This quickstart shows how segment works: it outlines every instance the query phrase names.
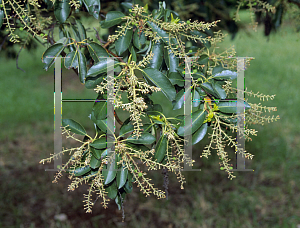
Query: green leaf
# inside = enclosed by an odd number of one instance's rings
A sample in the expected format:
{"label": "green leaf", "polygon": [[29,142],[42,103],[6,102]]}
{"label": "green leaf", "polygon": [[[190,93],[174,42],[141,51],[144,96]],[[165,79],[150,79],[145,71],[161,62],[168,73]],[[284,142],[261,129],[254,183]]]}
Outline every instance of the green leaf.
{"label": "green leaf", "polygon": [[195,88],[194,90],[193,88],[192,93],[192,107],[198,107],[200,105],[200,101],[201,97]]}
{"label": "green leaf", "polygon": [[102,28],[109,28],[113,26],[121,23],[123,19],[122,18],[126,16],[121,12],[117,11],[111,11],[106,14],[106,18],[105,21],[101,21],[100,23]]}
{"label": "green leaf", "polygon": [[144,130],[142,131],[144,132],[150,132],[151,128],[152,128],[152,124],[142,124],[144,125],[139,127]]}
{"label": "green leaf", "polygon": [[117,171],[116,177],[117,185],[119,189],[123,187],[125,184],[127,180],[128,174],[128,169],[123,166],[121,167],[121,171]]}
{"label": "green leaf", "polygon": [[65,68],[69,69],[72,68],[76,69],[78,66],[78,59],[75,51],[71,51],[73,52],[69,52],[66,56],[66,58],[64,58],[64,62]]}
{"label": "green leaf", "polygon": [[219,98],[217,94],[216,94],[214,89],[213,88],[211,83],[209,82],[204,82],[206,83],[202,83],[200,86],[201,88],[210,94],[218,98]]}
{"label": "green leaf", "polygon": [[89,145],[97,149],[105,149],[107,146],[107,141],[105,137],[103,137],[95,140],[91,143]]}
{"label": "green leaf", "polygon": [[162,135],[159,140],[155,148],[155,151],[154,160],[157,160],[157,162],[161,162],[165,156],[167,151],[168,139],[166,135]]}
{"label": "green leaf", "polygon": [[89,42],[87,46],[89,52],[91,56],[95,62],[96,63],[101,62],[99,61],[104,61],[107,59],[105,58],[100,58],[103,57],[109,57],[109,55],[105,49],[100,45],[98,43],[91,41],[93,42]]}
{"label": "green leaf", "polygon": [[74,176],[81,176],[87,173],[91,170],[91,167],[89,166],[85,166],[83,167],[78,167],[74,170],[72,170],[69,172],[74,174]]}
{"label": "green leaf", "polygon": [[96,86],[100,84],[106,76],[100,75],[99,75],[95,77],[87,77],[85,83],[85,87],[88,89],[92,89],[96,88]]}
{"label": "green leaf", "polygon": [[103,169],[102,173],[104,177],[104,184],[106,185],[112,182],[116,176],[117,168],[117,162],[116,160],[117,158],[115,153],[115,158],[110,162],[108,162],[107,167],[107,169]]}
{"label": "green leaf", "polygon": [[80,21],[79,20],[75,20],[78,30],[80,38],[81,41],[86,39],[87,35],[86,37],[86,31],[84,27]]}
{"label": "green leaf", "polygon": [[143,44],[144,45],[146,41],[146,38],[144,32],[143,33],[142,31],[140,35],[139,32],[141,30],[137,29],[136,29],[133,36],[133,43],[136,48],[140,50]]}
{"label": "green leaf", "polygon": [[69,126],[65,129],[67,129],[74,133],[81,135],[87,135],[86,131],[82,125],[72,119],[63,119],[62,122],[62,126],[64,127]]}
{"label": "green leaf", "polygon": [[115,202],[117,205],[119,210],[123,209],[122,208],[122,205],[126,195],[126,192],[122,192],[121,195],[121,196],[117,194],[116,199],[115,197]]}
{"label": "green leaf", "polygon": [[42,62],[45,63],[44,68],[47,71],[51,66],[54,62],[55,61],[55,57],[58,57],[64,48],[67,41],[67,40],[64,36],[64,43],[57,43],[48,48],[43,54],[42,57]]}
{"label": "green leaf", "polygon": [[70,28],[72,31],[73,35],[75,38],[76,42],[80,42],[81,41],[79,33],[77,29],[74,25],[71,25]]}
{"label": "green leaf", "polygon": [[[221,112],[230,114],[238,112],[237,111],[237,101],[224,101],[226,102],[222,101],[224,102],[219,102],[218,107]],[[245,108],[245,110],[247,110],[251,108],[251,106],[246,102],[244,102]]]}
{"label": "green leaf", "polygon": [[212,75],[214,75],[223,71],[224,70],[226,70],[222,67],[221,63],[220,65],[217,65],[217,66],[213,68],[212,73]]}
{"label": "green leaf", "polygon": [[197,63],[198,61],[198,64],[203,65],[207,64],[209,60],[209,56],[208,56],[204,54],[205,55],[200,55],[202,56],[198,59]]}
{"label": "green leaf", "polygon": [[126,10],[132,9],[133,4],[129,2],[122,2],[121,5],[125,8],[123,9],[128,9]]}
{"label": "green leaf", "polygon": [[78,51],[77,55],[78,57],[78,72],[79,78],[81,82],[82,83],[84,84],[85,83],[85,79],[87,75],[87,67],[86,58],[84,54],[79,50]]}
{"label": "green leaf", "polygon": [[4,12],[1,8],[0,10],[0,29],[2,27],[4,15]]}
{"label": "green leaf", "polygon": [[213,80],[212,82],[212,86],[215,92],[218,96],[218,98],[223,99],[227,98],[225,97],[227,96],[225,91],[222,87],[222,86],[217,83],[216,84]]}
{"label": "green leaf", "polygon": [[84,4],[85,4],[86,8],[91,15],[92,15],[98,20],[101,7],[100,4],[100,0],[83,0]]}
{"label": "green leaf", "polygon": [[176,110],[182,108],[184,104],[184,100],[185,90],[183,89],[179,91],[176,95],[175,99],[176,103],[174,101],[173,110]]}
{"label": "green leaf", "polygon": [[121,56],[128,48],[131,42],[133,31],[134,30],[130,29],[126,28],[124,34],[125,32],[125,34],[121,36],[116,40],[115,45],[116,51],[118,56]]}
{"label": "green leaf", "polygon": [[[127,193],[131,193],[133,189],[133,186],[131,181],[127,181],[124,187],[124,189]],[[128,174],[129,177],[129,174],[133,175],[130,173],[129,173]]]}
{"label": "green leaf", "polygon": [[163,42],[159,41],[159,42],[153,44],[151,50],[154,55],[152,59],[150,61],[149,67],[152,68],[158,69],[159,70],[162,64],[163,60]]}
{"label": "green leaf", "polygon": [[155,137],[151,134],[146,132],[144,133],[142,133],[139,137],[138,139],[136,136],[131,136],[126,139],[126,141],[131,143],[138,144],[151,144],[155,141]]}
{"label": "green leaf", "polygon": [[[114,134],[113,129],[109,129],[107,125],[107,117],[106,119],[100,120],[95,120],[95,121],[93,120],[96,124],[101,130],[102,131],[107,133],[108,134]],[[93,113],[92,111],[92,115],[93,117]]]}
{"label": "green leaf", "polygon": [[61,24],[65,22],[69,15],[71,10],[69,2],[69,0],[58,0],[60,1],[55,1],[54,8],[54,14],[56,18]]}
{"label": "green leaf", "polygon": [[165,50],[164,48],[164,56],[165,62],[168,68],[168,71],[171,72],[177,72],[176,68],[178,67],[179,63],[179,58],[178,58],[174,55],[175,54],[170,51],[172,50],[170,50],[166,48]]}
{"label": "green leaf", "polygon": [[218,73],[213,76],[213,79],[220,80],[230,80],[228,79],[235,80],[233,79],[237,78],[237,72],[235,72],[228,70],[224,70],[220,73]]}
{"label": "green leaf", "polygon": [[173,101],[174,100],[176,95],[176,91],[174,87],[170,81],[163,73],[156,69],[151,68],[147,68],[143,70],[143,72],[146,78],[152,82],[155,85],[160,88],[164,95],[171,101]]}
{"label": "green leaf", "polygon": [[95,102],[93,107],[94,115],[97,120],[102,120],[106,118],[107,116],[107,102],[105,101],[99,101]]}
{"label": "green leaf", "polygon": [[206,134],[208,125],[209,124],[205,123],[192,135],[192,145],[195,145],[196,144],[202,140]]}
{"label": "green leaf", "polygon": [[94,169],[98,168],[101,164],[101,160],[99,160],[94,156],[92,154],[90,161],[90,167]]}
{"label": "green leaf", "polygon": [[155,32],[161,37],[164,42],[164,43],[169,44],[169,34],[165,31],[157,26],[154,22],[148,21],[147,20],[147,24],[151,27],[151,29]]}
{"label": "green leaf", "polygon": [[224,113],[220,115],[220,119],[221,119],[226,122],[228,123],[232,123],[233,124],[237,123],[237,118],[231,117],[233,115],[229,114],[231,115],[227,114],[224,114]]}
{"label": "green leaf", "polygon": [[137,151],[142,150],[140,151],[146,152],[144,151],[149,151],[150,149],[144,145],[140,144],[136,145],[138,144],[129,143],[131,142],[126,141],[126,146],[131,148]]}
{"label": "green leaf", "polygon": [[[192,123],[190,124],[186,123],[187,126],[186,127],[188,131],[191,127],[192,125],[192,134],[202,125],[205,119],[207,113],[206,113],[205,109],[202,110],[200,109],[192,113]],[[178,134],[180,136],[184,136],[184,130],[185,132],[184,125],[181,125],[178,129],[177,135]]]}
{"label": "green leaf", "polygon": [[107,150],[102,149],[102,150],[91,147],[90,146],[90,150],[92,154],[96,159],[101,160],[107,155]]}
{"label": "green leaf", "polygon": [[[98,62],[98,63],[94,65],[88,70],[87,75],[88,76],[96,76],[102,73],[106,73],[107,71],[107,62],[108,64],[115,60],[107,59],[109,60],[104,59],[106,60],[102,60]],[[115,67],[119,66],[119,62],[118,62],[114,64],[114,68]]]}
{"label": "green leaf", "polygon": [[130,48],[130,52],[132,55],[132,61],[137,62],[137,59],[136,52],[133,46]]}
{"label": "green leaf", "polygon": [[223,102],[219,102],[218,107],[221,112],[226,113],[236,113],[237,111],[237,101],[227,101]]}
{"label": "green leaf", "polygon": [[206,95],[205,91],[201,88],[200,87],[196,87],[196,89],[200,96],[205,97]]}
{"label": "green leaf", "polygon": [[105,188],[106,193],[107,191],[107,196],[111,199],[115,199],[117,195],[118,191],[117,187],[116,182],[112,182],[111,184],[106,187]]}
{"label": "green leaf", "polygon": [[126,136],[125,135],[134,131],[134,126],[131,124],[125,125],[123,124],[120,130],[119,136],[122,137]]}

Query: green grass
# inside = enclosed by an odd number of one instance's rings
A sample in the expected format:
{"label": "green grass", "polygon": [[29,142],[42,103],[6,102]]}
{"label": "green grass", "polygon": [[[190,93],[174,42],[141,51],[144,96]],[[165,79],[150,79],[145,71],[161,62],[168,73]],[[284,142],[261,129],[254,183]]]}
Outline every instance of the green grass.
{"label": "green grass", "polygon": [[[300,221],[300,196],[299,151],[300,147],[299,120],[299,76],[300,72],[298,56],[300,49],[298,35],[292,32],[290,28],[283,29],[270,37],[268,42],[260,27],[257,33],[250,31],[251,37],[241,30],[232,42],[228,36],[222,44],[222,48],[236,45],[237,56],[250,56],[255,57],[245,75],[247,89],[266,94],[276,94],[275,100],[262,103],[268,106],[276,106],[278,110],[274,115],[281,115],[279,121],[261,126],[255,126],[258,130],[258,136],[246,144],[246,150],[255,155],[254,159],[246,164],[247,168],[253,168],[255,172],[242,172],[236,173],[237,178],[231,181],[227,177],[226,173],[219,170],[218,160],[215,152],[208,160],[199,158],[202,148],[208,140],[203,140],[203,145],[193,149],[193,155],[198,163],[195,168],[201,168],[202,172],[185,172],[186,182],[185,189],[181,190],[174,174],[170,175],[169,200],[156,200],[155,197],[145,198],[136,187],[128,197],[125,204],[126,223],[121,222],[121,214],[113,201],[105,211],[97,201],[92,214],[84,214],[82,193],[86,193],[86,187],[82,186],[74,192],[67,192],[67,186],[70,182],[65,175],[57,185],[51,184],[54,172],[45,172],[44,168],[54,168],[49,164],[41,165],[37,162],[53,153],[53,67],[46,73],[41,62],[42,49],[30,53],[22,52],[20,57],[19,66],[26,70],[26,74],[16,69],[14,60],[1,60],[0,71],[2,76],[0,87],[2,94],[0,105],[2,109],[0,113],[0,148],[1,154],[0,165],[1,181],[0,193],[0,227],[99,227],[100,224],[107,227],[253,227],[296,228]],[[76,75],[72,71],[63,70],[63,98],[95,98],[95,92],[86,90],[80,83]],[[63,103],[63,118],[72,118],[82,123],[90,132],[94,129],[88,117],[92,103]],[[152,171],[150,175],[157,187],[162,188],[162,176]],[[64,213],[68,216],[67,222],[59,222],[54,219],[55,214]],[[160,102],[158,96],[155,102]]]}

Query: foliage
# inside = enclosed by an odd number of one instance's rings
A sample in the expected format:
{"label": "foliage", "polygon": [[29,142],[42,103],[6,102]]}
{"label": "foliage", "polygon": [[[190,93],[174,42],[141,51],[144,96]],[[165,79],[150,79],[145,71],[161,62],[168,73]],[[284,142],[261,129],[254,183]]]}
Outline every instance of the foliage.
{"label": "foliage", "polygon": [[[17,58],[23,48],[33,49],[37,47],[37,42],[45,46],[52,42],[54,29],[56,23],[64,23],[70,14],[78,19],[78,15],[84,15],[82,12],[93,16],[94,18],[99,19],[111,11],[129,10],[131,3],[119,1],[109,1],[103,0],[100,5],[100,0],[42,0],[30,0],[23,3],[15,0],[0,0],[0,51],[3,50],[8,58]],[[201,1],[189,0],[185,1],[179,0],[177,1],[166,1],[168,9],[182,20],[196,20],[210,22],[220,20],[217,26],[208,31],[212,35],[212,31],[216,31],[220,29],[225,29],[232,34],[232,39],[234,38],[239,29],[244,27],[239,23],[239,9],[248,9],[251,17],[253,27],[256,29],[257,23],[264,23],[265,29],[265,35],[269,35],[272,30],[277,30],[282,23],[283,18],[286,14],[294,20],[299,31],[299,23],[298,23],[300,4],[298,0],[270,0],[266,1],[260,0],[245,0],[236,2],[231,0],[205,0]],[[151,11],[155,10],[159,2],[157,1],[135,0],[132,2],[142,5],[149,4],[148,8]],[[18,54],[13,47],[17,43],[21,48]],[[233,17],[231,14],[232,10],[236,11]],[[108,26],[103,24],[103,28],[109,28]],[[110,28],[110,32],[114,32],[114,28]]]}
{"label": "foliage", "polygon": [[[106,42],[100,39],[96,41],[86,37],[86,29],[79,21],[70,16],[60,24],[60,40],[52,44],[43,54],[42,59],[46,71],[54,63],[53,59],[47,59],[46,56],[69,56],[64,62],[66,68],[76,70],[80,80],[87,88],[95,90],[98,94],[90,116],[95,126],[95,136],[88,135],[82,125],[71,119],[63,120],[63,133],[80,143],[80,147],[65,149],[40,162],[50,162],[58,156],[69,152],[70,158],[59,170],[55,177],[54,183],[61,177],[63,172],[68,172],[72,181],[67,190],[74,191],[80,184],[87,183],[90,187],[84,201],[86,212],[91,212],[93,204],[92,197],[95,192],[102,200],[102,204],[106,209],[109,199],[113,199],[121,210],[126,195],[132,191],[132,183],[136,183],[147,197],[152,193],[159,198],[166,198],[167,191],[158,190],[147,176],[147,171],[142,170],[144,164],[149,170],[163,169],[176,174],[182,189],[185,182],[182,172],[184,162],[192,166],[194,161],[184,153],[184,132],[186,128],[184,123],[185,115],[167,116],[163,114],[166,110],[159,104],[153,104],[150,94],[161,91],[173,106],[173,110],[182,109],[184,102],[184,72],[192,73],[191,89],[194,102],[192,106],[198,110],[192,112],[192,144],[198,144],[208,133],[208,128],[212,128],[211,140],[201,155],[207,157],[215,148],[221,161],[220,166],[227,172],[230,179],[234,178],[225,147],[229,145],[248,158],[253,158],[252,154],[242,151],[228,129],[234,132],[243,130],[237,127],[236,103],[227,101],[235,98],[236,90],[231,84],[236,79],[236,61],[234,49],[230,49],[222,53],[217,53],[217,44],[223,40],[222,32],[216,32],[211,36],[206,33],[219,22],[206,23],[195,21],[183,21],[166,8],[165,3],[160,3],[159,8],[150,13],[147,6],[130,5],[128,12],[109,11],[100,25],[107,28],[115,26],[115,32],[109,36]],[[108,131],[107,102],[98,102],[108,97],[111,86],[106,78],[108,60],[100,57],[112,57],[116,57],[114,84],[115,99],[114,97],[115,110],[114,115],[121,126],[119,135]],[[256,135],[255,129],[248,128],[250,124],[260,124],[275,121],[280,117],[264,117],[262,111],[276,111],[276,108],[263,106],[246,102],[246,123],[245,136],[248,141],[251,135]],[[126,110],[131,116],[123,122],[118,117],[119,109]],[[256,96],[262,99],[273,99],[274,95],[270,96],[246,91],[246,94]],[[193,57],[191,70],[185,63],[184,57]],[[121,98],[121,93],[126,93],[129,102],[124,103]],[[76,132],[82,139],[73,136]],[[250,59],[245,62],[249,65]]]}

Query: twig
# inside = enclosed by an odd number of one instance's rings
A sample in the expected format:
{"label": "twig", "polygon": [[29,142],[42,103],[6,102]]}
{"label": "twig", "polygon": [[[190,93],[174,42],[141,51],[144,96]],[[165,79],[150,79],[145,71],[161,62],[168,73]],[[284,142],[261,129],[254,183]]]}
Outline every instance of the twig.
{"label": "twig", "polygon": [[94,29],[96,33],[96,37],[100,42],[100,43],[104,44],[104,41],[101,39],[97,30],[94,26],[93,29]]}
{"label": "twig", "polygon": [[16,58],[16,65],[17,69],[19,69],[23,71],[25,73],[27,72],[23,69],[19,67],[18,66],[18,60],[20,53],[23,48],[23,45],[21,46]]}
{"label": "twig", "polygon": [[2,46],[3,46],[9,34],[8,34],[4,37],[3,41],[0,46],[0,52],[2,50]]}

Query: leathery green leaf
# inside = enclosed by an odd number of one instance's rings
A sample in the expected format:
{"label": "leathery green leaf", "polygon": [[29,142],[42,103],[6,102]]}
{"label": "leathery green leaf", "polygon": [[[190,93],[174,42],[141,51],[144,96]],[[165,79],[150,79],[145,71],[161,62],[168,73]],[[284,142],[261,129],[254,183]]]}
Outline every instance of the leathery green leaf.
{"label": "leathery green leaf", "polygon": [[213,88],[211,83],[209,82],[204,82],[206,83],[202,83],[200,86],[201,88],[210,94],[215,96],[215,97],[219,98],[218,94],[216,94],[214,89]]}
{"label": "leathery green leaf", "polygon": [[150,61],[149,67],[152,68],[158,69],[159,70],[162,64],[163,60],[163,42],[159,41],[159,42],[154,43],[151,50],[154,55],[152,59]]}
{"label": "leathery green leaf", "polygon": [[94,115],[97,120],[102,120],[106,118],[107,114],[107,102],[105,101],[97,101],[99,102],[95,102],[93,107]]}
{"label": "leathery green leaf", "polygon": [[[224,102],[219,102],[218,107],[221,112],[230,114],[238,112],[237,111],[237,101],[224,101],[226,102],[222,101]],[[247,110],[251,108],[251,106],[246,102],[244,102],[245,108],[245,110]]]}
{"label": "leathery green leaf", "polygon": [[123,187],[125,184],[127,180],[128,173],[128,169],[123,166],[121,167],[121,171],[117,171],[116,177],[117,185],[119,189]]}
{"label": "leathery green leaf", "polygon": [[[205,119],[207,113],[206,113],[205,109],[200,109],[192,113],[192,122],[191,124],[185,123],[188,131],[192,126],[192,134],[202,125]],[[178,134],[180,136],[184,136],[184,130],[185,132],[184,125],[181,125],[178,129],[177,135]]]}
{"label": "leathery green leaf", "polygon": [[117,11],[111,11],[106,14],[106,18],[105,21],[101,21],[100,23],[102,28],[109,28],[122,22],[123,19],[122,18],[126,16],[121,12]]}
{"label": "leathery green leaf", "polygon": [[81,82],[82,83],[84,84],[85,83],[85,79],[87,75],[87,67],[86,58],[84,54],[79,50],[78,51],[77,55],[78,57],[78,72],[79,78]]}
{"label": "leathery green leaf", "polygon": [[155,151],[154,160],[158,161],[156,162],[161,162],[165,156],[167,151],[168,139],[166,135],[162,135],[159,140],[156,146]]}
{"label": "leathery green leaf", "polygon": [[131,124],[127,124],[129,125],[123,125],[120,130],[119,136],[122,137],[126,136],[125,135],[134,131],[134,126]]}
{"label": "leathery green leaf", "polygon": [[117,186],[115,182],[115,181],[113,182],[109,185],[106,187],[105,188],[106,193],[107,191],[107,196],[111,199],[115,199],[117,195],[118,189],[117,190]]}
{"label": "leathery green leaf", "polygon": [[81,41],[86,39],[86,31],[84,27],[80,21],[79,20],[75,20],[77,26]]}
{"label": "leathery green leaf", "polygon": [[81,176],[87,173],[91,170],[91,167],[89,166],[83,166],[85,167],[80,167],[74,168],[76,169],[69,172],[72,173],[73,173],[75,177],[76,176]]}
{"label": "leathery green leaf", "polygon": [[212,83],[211,83],[214,90],[217,95],[218,93],[218,98],[223,99],[227,98],[225,97],[227,96],[225,91],[222,87],[222,86],[217,83],[216,84],[213,80]]}
{"label": "leathery green leaf", "polygon": [[182,108],[184,103],[184,93],[185,95],[184,91],[185,93],[184,89],[183,89],[179,91],[176,95],[175,99],[176,103],[174,103],[173,108],[173,110],[176,110]]}
{"label": "leathery green leaf", "polygon": [[0,29],[2,27],[4,15],[4,12],[1,8],[0,10]]}
{"label": "leathery green leaf", "polygon": [[105,149],[107,145],[107,141],[105,137],[103,137],[95,140],[91,143],[89,145],[97,149]]}
{"label": "leathery green leaf", "polygon": [[71,10],[69,2],[69,0],[62,0],[60,1],[55,1],[54,8],[54,14],[56,18],[61,24],[65,22],[69,15]]}
{"label": "leathery green leaf", "polygon": [[[96,76],[102,73],[108,72],[107,71],[107,62],[109,65],[109,63],[114,60],[109,59],[107,60],[108,59],[105,59],[101,60],[90,68],[87,73],[87,76]],[[117,67],[119,64],[119,62],[118,62],[114,64],[114,67]]]}
{"label": "leathery green leaf", "polygon": [[100,0],[83,0],[84,3],[87,9],[91,15],[92,15],[97,19],[99,18],[100,8],[101,7],[100,4]]}
{"label": "leathery green leaf", "polygon": [[200,101],[201,97],[195,88],[194,90],[193,88],[192,93],[192,107],[198,107],[200,105]]}
{"label": "leathery green leaf", "polygon": [[228,70],[224,70],[220,73],[218,73],[213,76],[213,79],[220,80],[227,80],[231,79],[232,80],[236,78],[237,78],[237,72],[235,72]]}
{"label": "leathery green leaf", "polygon": [[140,150],[144,152],[150,150],[147,146],[140,144],[139,145],[131,143],[127,141],[125,144],[126,144],[126,147],[129,147],[134,150],[138,151]]}
{"label": "leathery green leaf", "polygon": [[145,34],[142,31],[139,35],[140,30],[138,29],[136,29],[133,36],[133,43],[136,48],[140,50],[143,44],[145,44],[146,40]]}
{"label": "leathery green leaf", "polygon": [[90,150],[92,154],[96,159],[100,160],[104,158],[106,156],[107,152],[107,151],[103,149],[99,150],[101,149],[95,149],[97,148],[90,147]]}
{"label": "leathery green leaf", "polygon": [[111,162],[110,160],[107,165],[107,169],[103,169],[102,173],[104,177],[104,184],[106,185],[112,182],[116,176],[117,168],[116,153],[113,160],[112,158]]}
{"label": "leathery green leaf", "polygon": [[100,166],[101,162],[101,160],[99,160],[94,156],[92,154],[90,161],[90,167],[94,169],[98,168]]}
{"label": "leathery green leaf", "polygon": [[176,95],[176,91],[174,87],[170,81],[163,73],[156,69],[151,68],[147,68],[143,70],[143,72],[146,78],[152,82],[155,85],[160,88],[164,95],[171,101],[173,101],[174,100]]}
{"label": "leathery green leaf", "polygon": [[131,42],[133,31],[134,30],[130,29],[126,28],[124,34],[125,32],[125,34],[121,36],[116,40],[115,45],[116,51],[118,56],[121,56],[128,48]]}
{"label": "leathery green leaf", "polygon": [[192,135],[192,145],[195,145],[196,144],[202,140],[206,134],[208,125],[209,124],[205,123]]}
{"label": "leathery green leaf", "polygon": [[168,77],[170,81],[172,84],[173,85],[177,84],[178,86],[183,87],[184,85],[185,79],[179,74],[181,73],[176,72],[173,72],[169,73]]}
{"label": "leathery green leaf", "polygon": [[103,80],[105,76],[99,75],[95,77],[87,77],[85,83],[85,87],[88,89],[92,89],[96,88],[96,86],[100,84]]}
{"label": "leathery green leaf", "polygon": [[96,63],[98,63],[100,61],[105,61],[106,59],[101,57],[109,57],[109,54],[107,52],[102,46],[95,42],[89,42],[87,46],[89,52],[91,56],[95,62]]}
{"label": "leathery green leaf", "polygon": [[178,58],[171,52],[172,51],[166,48],[165,50],[164,48],[164,56],[165,62],[169,70],[169,72],[177,72],[176,68],[178,67],[179,63],[179,58]]}
{"label": "leathery green leaf", "polygon": [[73,52],[69,52],[66,57],[65,59],[64,57],[64,62],[65,68],[69,69],[72,68],[76,69],[78,66],[78,59],[75,51],[71,51]]}
{"label": "leathery green leaf", "polygon": [[58,42],[50,47],[43,53],[42,58],[42,62],[45,63],[44,68],[47,71],[54,62],[55,61],[55,57],[58,57],[64,48],[67,41],[67,38],[63,37],[62,40],[63,43],[58,43]]}
{"label": "leathery green leaf", "polygon": [[128,137],[126,141],[134,144],[151,144],[155,141],[155,137],[151,134],[146,132],[142,134],[141,134],[138,139],[136,136],[132,136]]}
{"label": "leathery green leaf", "polygon": [[157,26],[154,22],[148,21],[147,20],[147,24],[151,27],[151,29],[159,35],[166,44],[169,44],[169,34],[165,31]]}
{"label": "leathery green leaf", "polygon": [[[62,122],[62,126],[74,133],[76,134],[83,135],[87,135],[86,131],[83,126],[79,123],[75,121],[72,119],[63,119]],[[66,127],[67,126],[69,127]]]}

